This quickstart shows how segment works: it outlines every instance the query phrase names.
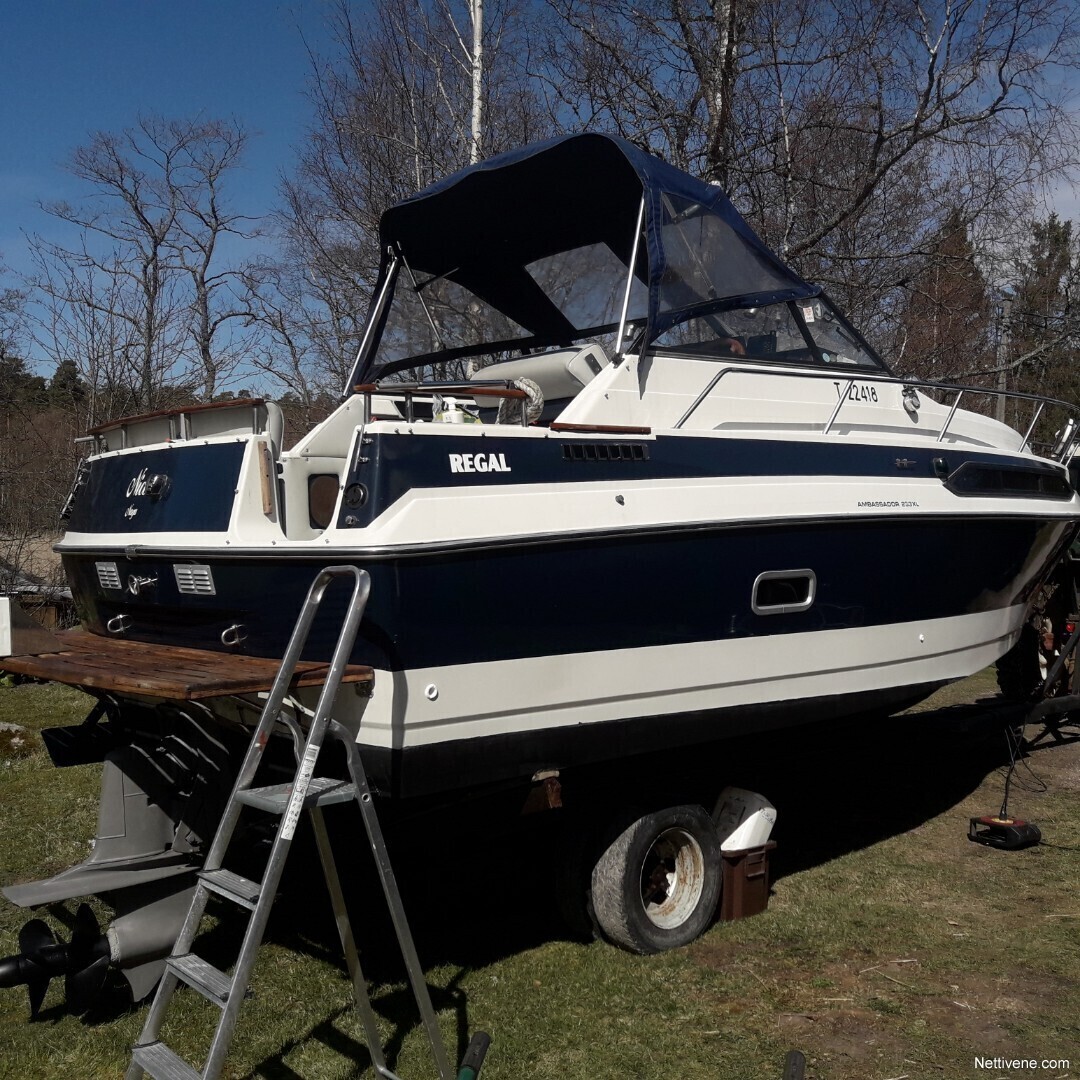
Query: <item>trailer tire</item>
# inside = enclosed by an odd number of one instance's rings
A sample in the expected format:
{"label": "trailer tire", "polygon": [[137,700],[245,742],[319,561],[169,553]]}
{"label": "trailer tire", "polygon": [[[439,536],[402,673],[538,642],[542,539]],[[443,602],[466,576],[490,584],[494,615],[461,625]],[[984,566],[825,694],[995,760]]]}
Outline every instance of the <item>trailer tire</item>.
{"label": "trailer tire", "polygon": [[663,809],[637,818],[617,835],[599,857],[591,876],[591,900],[596,919],[605,936],[613,943],[636,954],[653,954],[691,943],[710,925],[716,912],[722,883],[722,861],[719,841],[709,814],[700,806],[685,805]]}
{"label": "trailer tire", "polygon": [[564,833],[557,858],[554,882],[556,905],[563,921],[575,940],[587,942],[599,939],[603,936],[596,919],[591,897],[591,872],[596,859],[597,838],[595,829],[590,822],[574,817]]}

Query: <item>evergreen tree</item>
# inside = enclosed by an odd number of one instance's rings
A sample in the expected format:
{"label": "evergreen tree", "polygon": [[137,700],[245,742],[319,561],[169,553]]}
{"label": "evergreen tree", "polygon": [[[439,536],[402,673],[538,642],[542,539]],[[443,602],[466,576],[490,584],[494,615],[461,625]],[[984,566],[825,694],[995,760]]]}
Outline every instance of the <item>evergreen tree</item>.
{"label": "evergreen tree", "polygon": [[0,409],[14,409],[25,411],[42,407],[46,403],[47,389],[45,380],[29,371],[24,360],[0,349]]}
{"label": "evergreen tree", "polygon": [[48,396],[50,403],[60,408],[69,408],[80,405],[87,399],[88,388],[80,376],[76,363],[71,360],[61,360],[57,365],[53,376],[49,383]]}
{"label": "evergreen tree", "polygon": [[1016,291],[1009,324],[1011,365],[1015,372],[1009,386],[1031,392],[1043,393],[1070,401],[1080,400],[1080,380],[1076,368],[1076,348],[1080,333],[1080,325],[1075,304],[1075,294],[1080,272],[1080,249],[1070,221],[1063,221],[1053,214],[1045,221],[1033,223],[1031,241],[1024,257],[1018,261]]}
{"label": "evergreen tree", "polygon": [[933,243],[920,271],[910,283],[895,350],[899,370],[921,377],[947,381],[992,368],[994,359],[993,306],[988,285],[976,262],[965,219],[958,210],[952,210]]}

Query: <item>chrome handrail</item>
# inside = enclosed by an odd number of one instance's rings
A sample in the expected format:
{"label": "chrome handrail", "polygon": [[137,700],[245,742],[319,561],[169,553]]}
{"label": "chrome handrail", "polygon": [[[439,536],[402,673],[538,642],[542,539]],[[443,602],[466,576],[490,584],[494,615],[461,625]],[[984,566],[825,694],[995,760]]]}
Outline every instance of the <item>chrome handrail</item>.
{"label": "chrome handrail", "polygon": [[674,426],[675,430],[681,429],[693,414],[712,393],[723,378],[731,374],[818,379],[825,379],[846,384],[836,405],[821,432],[828,435],[848,398],[848,391],[855,381],[897,385],[905,390],[916,389],[956,394],[936,441],[942,442],[947,434],[964,395],[977,394],[997,398],[1031,401],[1038,404],[1034,415],[1021,440],[1016,452],[1023,452],[1028,445],[1035,427],[1046,406],[1061,407],[1074,422],[1072,431],[1054,447],[1049,457],[1060,462],[1068,461],[1080,440],[1080,406],[1044,395],[1002,389],[974,387],[909,377],[899,377],[871,371],[854,374],[834,370],[792,369],[740,366],[724,367],[712,377]]}

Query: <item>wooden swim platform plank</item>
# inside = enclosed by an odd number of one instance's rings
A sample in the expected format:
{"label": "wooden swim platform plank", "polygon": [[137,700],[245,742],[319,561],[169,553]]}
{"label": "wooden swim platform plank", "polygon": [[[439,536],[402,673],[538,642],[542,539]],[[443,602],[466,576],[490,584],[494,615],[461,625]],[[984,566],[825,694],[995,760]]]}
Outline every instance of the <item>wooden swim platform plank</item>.
{"label": "wooden swim platform plank", "polygon": [[[107,638],[78,629],[55,633],[60,648],[54,651],[0,658],[0,670],[89,689],[179,700],[193,700],[230,695],[269,691],[281,663],[277,659],[154,644],[118,638]],[[330,664],[321,662],[299,662],[291,687],[321,686],[325,681]],[[348,665],[343,676],[342,683],[372,683],[374,678],[373,668],[364,665]]]}

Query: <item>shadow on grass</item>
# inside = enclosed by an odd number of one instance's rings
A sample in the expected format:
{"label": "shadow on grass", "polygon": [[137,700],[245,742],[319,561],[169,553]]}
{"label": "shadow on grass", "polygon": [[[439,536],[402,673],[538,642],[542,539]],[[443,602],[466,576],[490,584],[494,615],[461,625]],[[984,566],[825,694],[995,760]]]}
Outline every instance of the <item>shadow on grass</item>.
{"label": "shadow on grass", "polygon": [[302,1076],[285,1063],[285,1059],[294,1049],[314,1040],[326,1046],[347,1060],[354,1063],[359,1071],[367,1070],[373,1063],[367,1047],[335,1026],[336,1022],[349,1011],[349,1006],[335,1010],[319,1023],[303,1034],[287,1042],[279,1053],[261,1062],[248,1076],[253,1077],[264,1077],[268,1080],[305,1080]]}
{"label": "shadow on grass", "polygon": [[[276,1080],[300,1080],[301,1075],[289,1066],[286,1059],[294,1050],[312,1041],[320,1043],[352,1064],[360,1073],[374,1064],[369,1048],[361,1041],[341,1029],[337,1023],[352,1011],[353,1005],[348,1005],[334,1010],[317,1024],[288,1041],[272,1056],[261,1061],[249,1075]],[[407,1035],[419,1026],[417,1006],[410,990],[403,986],[384,991],[377,991],[372,1002],[373,1011],[392,1025],[391,1035],[382,1042],[383,1055],[388,1068],[395,1069]],[[442,987],[427,985],[435,1013],[455,1013],[456,1047],[447,1046],[447,1052],[453,1062],[460,1061],[466,1050],[470,1036],[467,1011],[467,997],[458,985],[467,972],[462,968],[447,985]]]}
{"label": "shadow on grass", "polygon": [[[374,1065],[372,1055],[364,1043],[341,1030],[337,1023],[353,1010],[351,1004],[330,1014],[308,1031],[285,1044],[279,1052],[259,1063],[252,1075],[277,1080],[299,1080],[300,1075],[285,1062],[285,1058],[297,1048],[310,1041],[319,1042],[351,1063],[360,1071]],[[394,1027],[390,1035],[382,1044],[382,1052],[388,1067],[393,1071],[401,1054],[406,1036],[418,1026],[416,1002],[407,987],[379,992],[372,1003],[373,1010]],[[436,1013],[454,1012],[456,1024],[456,1047],[447,1047],[446,1052],[453,1062],[459,1062],[469,1044],[470,1035],[467,999],[458,985],[465,973],[463,968],[446,987],[429,986],[432,1006]]]}
{"label": "shadow on grass", "polygon": [[[372,1055],[364,1043],[341,1030],[338,1023],[353,1010],[350,1004],[329,1014],[326,1018],[285,1044],[278,1053],[261,1061],[250,1075],[264,1077],[268,1080],[301,1080],[301,1074],[286,1063],[285,1058],[295,1050],[309,1042],[318,1042],[353,1064],[359,1073],[374,1065]],[[372,1002],[375,1012],[393,1025],[391,1035],[382,1045],[383,1056],[390,1070],[396,1068],[406,1036],[417,1026],[416,1003],[408,989],[394,989],[380,995]],[[436,1013],[455,1012],[457,1025],[457,1048],[447,1048],[447,1053],[454,1062],[459,1062],[469,1043],[468,1018],[465,997],[457,985],[465,973],[462,969],[447,987],[430,987],[432,1006]]]}
{"label": "shadow on grass", "polygon": [[[815,725],[730,740],[669,755],[653,755],[623,772],[620,783],[596,779],[601,795],[592,799],[614,814],[622,807],[698,801],[710,809],[721,787],[733,784],[763,793],[779,810],[770,875],[776,880],[913,829],[959,803],[1009,759],[1004,727],[1019,720],[1023,709],[1003,708],[997,698],[908,715]],[[576,828],[571,810],[565,809],[516,820],[513,815],[444,813],[388,842],[417,947],[424,964],[477,969],[553,940],[570,939],[554,903],[555,873],[565,832]],[[398,982],[405,974],[358,817],[342,808],[336,817],[335,846],[368,978]],[[278,941],[321,954],[329,963],[342,964],[329,902],[322,887],[295,889],[321,875],[309,850],[289,864],[291,885],[281,897],[270,928]],[[567,807],[587,795],[569,779],[563,789]]]}
{"label": "shadow on grass", "polygon": [[737,784],[765,793],[778,809],[778,823],[773,838],[779,842],[771,861],[772,880],[804,870],[911,830],[955,806],[977,789],[991,772],[1010,763],[1006,728],[1021,721],[1025,707],[1003,706],[997,698],[930,711],[802,729],[776,735],[764,754],[748,754]]}

